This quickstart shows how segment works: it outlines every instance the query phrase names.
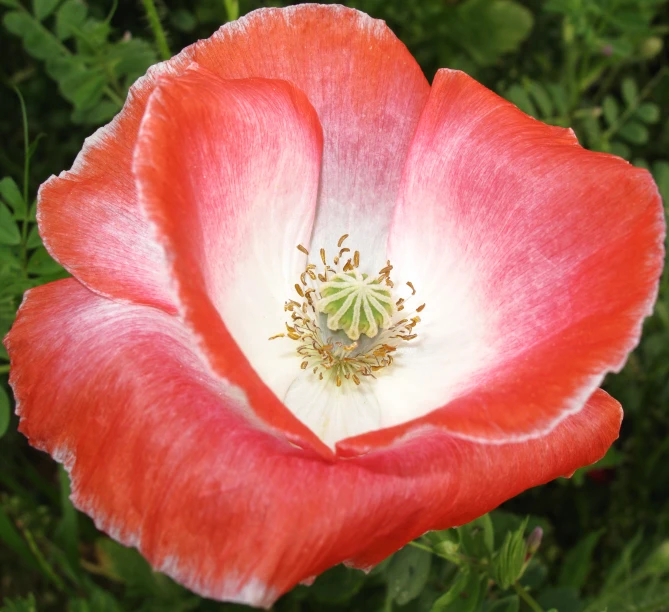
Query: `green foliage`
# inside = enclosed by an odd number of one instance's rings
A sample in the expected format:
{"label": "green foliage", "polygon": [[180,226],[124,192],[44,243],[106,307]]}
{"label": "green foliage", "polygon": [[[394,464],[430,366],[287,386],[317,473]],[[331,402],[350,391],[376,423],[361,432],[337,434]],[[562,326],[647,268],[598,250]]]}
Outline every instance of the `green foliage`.
{"label": "green foliage", "polygon": [[0,607],[0,612],[37,612],[37,608],[34,596],[31,593],[27,598],[5,599],[1,608]]}
{"label": "green foliage", "polygon": [[478,65],[487,66],[494,64],[501,55],[516,50],[529,34],[533,26],[533,16],[530,11],[518,3],[511,0],[468,0],[456,7],[452,27],[453,35],[459,44]]}
{"label": "green foliage", "polygon": [[600,531],[591,532],[574,547],[567,554],[558,579],[558,586],[570,587],[576,590],[583,589],[591,569],[593,553],[597,544],[603,535],[605,530],[598,530]]}
{"label": "green foliage", "polygon": [[129,86],[157,60],[157,53],[151,44],[141,39],[123,38],[114,41],[110,38],[112,31],[110,24],[113,13],[103,20],[90,16],[86,3],[81,0],[67,0],[63,2],[51,0],[35,0],[32,13],[19,3],[3,16],[3,24],[9,32],[21,38],[26,51],[36,59],[44,61],[47,74],[57,82],[61,95],[73,105],[72,119],[75,123],[90,124],[99,124],[112,118],[119,110]]}
{"label": "green foliage", "polygon": [[[669,439],[669,276],[665,271],[655,315],[646,323],[643,339],[621,374],[607,378],[606,386],[627,410],[620,442],[597,464],[577,471],[572,478],[524,494],[501,509],[458,528],[425,534],[367,574],[340,566],[323,573],[311,586],[299,586],[276,603],[276,612],[394,612],[549,612],[666,612],[669,597]],[[442,66],[464,69],[532,116],[557,126],[573,128],[584,147],[620,156],[652,172],[665,202],[669,200],[669,81],[664,40],[669,31],[669,1],[660,0],[353,0],[346,3],[387,21],[419,61],[429,79]],[[67,166],[86,135],[118,113],[130,85],[160,58],[210,34],[222,23],[265,4],[286,5],[282,1],[230,0],[145,0],[117,5],[113,0],[0,0],[2,26],[2,82],[25,93],[27,110],[8,91],[1,97],[0,200],[0,337],[8,331],[25,290],[67,275],[44,249],[36,222],[35,188],[49,176]],[[247,610],[244,606],[214,603],[197,597],[150,568],[140,554],[105,537],[70,503],[68,475],[26,445],[11,414],[7,352],[0,347],[0,574],[1,612],[78,612]],[[30,114],[30,132],[19,117]],[[544,539],[534,537],[541,526]]]}
{"label": "green foliage", "polygon": [[9,396],[1,386],[0,388],[0,439],[5,434],[9,426],[11,416],[11,412]]}
{"label": "green foliage", "polygon": [[501,547],[492,560],[492,578],[502,589],[506,590],[519,580],[525,567],[527,548],[524,537],[526,521],[520,528],[512,532],[507,532],[505,539]]}
{"label": "green foliage", "polygon": [[386,573],[388,585],[389,597],[400,606],[404,605],[418,597],[427,583],[429,577],[432,558],[430,552],[408,546],[396,554],[391,560]]}

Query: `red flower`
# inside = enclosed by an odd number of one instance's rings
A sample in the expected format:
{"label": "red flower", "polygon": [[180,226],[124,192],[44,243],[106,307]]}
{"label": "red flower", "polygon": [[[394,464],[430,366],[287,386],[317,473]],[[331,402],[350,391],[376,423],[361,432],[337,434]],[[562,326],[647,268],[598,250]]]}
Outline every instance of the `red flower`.
{"label": "red flower", "polygon": [[643,317],[651,312],[663,259],[664,222],[658,193],[648,173],[615,157],[583,150],[570,130],[542,125],[459,71],[441,70],[430,88],[414,59],[383,23],[343,7],[306,5],[256,11],[152,70],[135,85],[119,117],[88,140],[71,170],[46,181],[39,193],[39,225],[49,252],[75,276],[29,291],[7,340],[21,431],[70,470],[73,502],[120,542],[137,547],[153,565],[204,596],[268,606],[290,587],[342,561],[367,569],[424,531],[462,524],[490,510],[509,497],[599,459],[617,436],[621,417],[620,404],[597,388],[606,372],[618,370],[638,340]]}

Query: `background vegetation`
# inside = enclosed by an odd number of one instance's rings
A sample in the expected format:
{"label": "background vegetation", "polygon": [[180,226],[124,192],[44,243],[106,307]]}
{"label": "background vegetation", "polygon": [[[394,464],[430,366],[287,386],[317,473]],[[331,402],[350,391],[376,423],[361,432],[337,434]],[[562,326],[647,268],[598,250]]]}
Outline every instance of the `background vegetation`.
{"label": "background vegetation", "polygon": [[[276,603],[276,611],[353,611],[512,612],[556,609],[562,612],[669,611],[669,279],[665,271],[655,315],[647,321],[642,342],[621,374],[608,378],[606,387],[627,409],[621,438],[600,464],[578,472],[571,480],[561,480],[525,493],[498,510],[462,528],[429,534],[402,550],[367,575],[337,566],[308,587],[300,586]],[[554,124],[573,127],[585,147],[617,154],[652,171],[666,202],[669,195],[669,84],[665,41],[669,29],[669,2],[660,0],[357,0],[346,3],[387,21],[419,61],[429,79],[441,65],[463,69],[535,117]],[[0,0],[0,337],[9,329],[24,289],[64,276],[61,269],[47,254],[36,231],[34,199],[38,185],[50,175],[70,166],[85,137],[118,112],[130,84],[151,65],[199,38],[209,36],[222,23],[259,6],[283,3],[227,0],[166,0],[155,9],[153,0]],[[69,503],[67,478],[47,456],[31,449],[16,429],[7,382],[8,357],[0,351],[0,611],[116,612],[122,610],[229,611],[247,608],[200,599],[161,575],[153,573],[138,554],[111,541]]]}

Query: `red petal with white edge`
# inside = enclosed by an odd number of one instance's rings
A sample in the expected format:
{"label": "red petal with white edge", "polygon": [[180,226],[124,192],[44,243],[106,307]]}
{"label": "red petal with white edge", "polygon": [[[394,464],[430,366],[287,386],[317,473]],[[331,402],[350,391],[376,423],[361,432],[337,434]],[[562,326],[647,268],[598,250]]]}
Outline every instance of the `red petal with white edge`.
{"label": "red petal with white edge", "polygon": [[365,452],[408,434],[410,430],[432,425],[462,436],[498,442],[543,434],[568,415],[578,411],[608,371],[618,371],[638,341],[643,318],[652,312],[663,262],[665,225],[660,197],[649,173],[613,156],[583,150],[570,131],[537,122],[460,71],[439,71],[410,151],[389,241],[389,255],[400,277],[410,278],[418,289],[420,301],[425,303],[417,348],[401,357],[402,371],[379,382],[379,399],[382,406],[403,391],[419,420],[345,442],[346,452]]}
{"label": "red petal with white edge", "polygon": [[286,329],[284,304],[305,266],[305,255],[295,247],[309,241],[317,199],[322,138],[317,116],[305,96],[287,82],[262,79],[223,80],[195,64],[178,77],[165,77],[154,91],[147,106],[135,151],[134,168],[140,202],[156,226],[158,238],[170,257],[170,271],[187,324],[194,329],[215,368],[223,376],[246,390],[249,402],[259,416],[292,436],[293,441],[309,440],[331,456],[319,439],[294,417],[262,381],[267,382],[274,393],[282,396],[299,371],[299,361],[290,342],[268,340]]}
{"label": "red petal with white edge", "polygon": [[333,244],[342,233],[352,233],[365,252],[384,253],[386,235],[406,152],[430,88],[414,59],[384,23],[351,9],[335,6],[302,5],[281,9],[260,9],[235,22],[224,25],[212,38],[194,44],[167,62],[154,66],[132,88],[121,114],[89,138],[70,171],[49,179],[40,190],[38,209],[40,231],[48,250],[67,270],[92,289],[104,295],[175,310],[175,302],[162,252],[155,243],[148,223],[140,211],[131,171],[132,155],[147,100],[162,75],[180,74],[195,60],[223,78],[264,77],[291,81],[304,91],[317,111],[325,130],[325,156],[317,239],[319,247]]}
{"label": "red petal with white edge", "polygon": [[148,96],[159,74],[178,72],[190,63],[190,50],[186,49],[173,60],[155,66],[131,88],[123,109],[110,124],[99,129],[87,139],[71,170],[49,178],[40,188],[38,195],[37,217],[40,234],[47,249],[69,272],[97,293],[127,301],[154,305],[176,313],[175,297],[172,292],[163,251],[155,241],[149,225],[139,208],[131,168],[133,148]]}
{"label": "red petal with white edge", "polygon": [[367,568],[426,530],[465,523],[527,488],[569,473],[600,458],[617,435],[622,413],[617,402],[599,390],[578,414],[570,416],[543,438],[515,444],[479,444],[440,432],[424,433],[390,449],[344,461],[328,462],[297,448],[256,422],[238,390],[213,376],[178,319],[151,307],[121,304],[98,297],[71,278],[30,290],[6,342],[12,360],[11,379],[21,420],[20,428],[34,445],[49,452],[71,471],[73,503],[94,518],[97,525],[125,544],[137,546],[153,565],[204,596],[266,606],[299,582],[345,560]]}
{"label": "red petal with white edge", "polygon": [[193,59],[225,78],[265,77],[289,80],[304,92],[317,112],[324,131],[324,148],[319,207],[311,246],[335,252],[338,238],[347,232],[369,269],[377,270],[385,264],[385,242],[408,148],[430,88],[419,66],[406,48],[383,22],[358,11],[340,6],[300,5],[281,9],[261,9],[223,27],[209,39],[194,49]]}

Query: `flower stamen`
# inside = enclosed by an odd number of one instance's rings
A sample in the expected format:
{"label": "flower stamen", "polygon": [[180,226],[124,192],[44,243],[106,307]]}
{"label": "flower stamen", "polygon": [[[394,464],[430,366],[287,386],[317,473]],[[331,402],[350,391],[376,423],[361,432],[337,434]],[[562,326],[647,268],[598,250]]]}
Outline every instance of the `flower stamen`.
{"label": "flower stamen", "polygon": [[[360,272],[360,252],[356,250],[341,266],[344,255],[351,252],[350,248],[342,246],[349,235],[344,233],[337,242],[338,252],[332,266],[328,264],[325,249],[321,248],[319,252],[323,267],[319,272],[316,264],[308,263],[294,287],[300,300],[288,299],[284,305],[284,310],[290,313],[290,323],[286,323],[286,332],[273,335],[270,340],[286,337],[299,343],[296,352],[301,358],[300,369],[308,369],[321,380],[330,380],[340,388],[345,381],[352,381],[357,386],[361,384],[361,377],[375,378],[375,373],[392,365],[394,361],[393,355],[403,343],[417,338],[414,329],[421,320],[418,315],[398,319],[397,313],[404,311],[416,291],[412,282],[406,282],[412,293],[406,296],[393,295],[394,284],[390,277],[393,267],[389,260],[375,277]],[[297,249],[308,256],[310,251],[300,244]],[[422,305],[415,309],[415,313],[421,312],[426,305]]]}

